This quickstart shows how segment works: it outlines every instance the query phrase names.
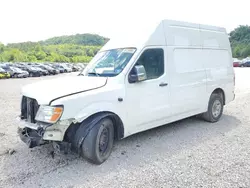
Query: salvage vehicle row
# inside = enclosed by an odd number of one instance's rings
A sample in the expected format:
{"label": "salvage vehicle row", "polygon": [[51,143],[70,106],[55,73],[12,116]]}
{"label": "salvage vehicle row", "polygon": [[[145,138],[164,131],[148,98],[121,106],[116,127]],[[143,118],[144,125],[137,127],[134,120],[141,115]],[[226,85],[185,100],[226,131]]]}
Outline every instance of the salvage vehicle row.
{"label": "salvage vehicle row", "polygon": [[85,68],[85,64],[81,63],[73,63],[75,64],[69,63],[0,63],[0,78],[18,78],[37,77],[50,75],[54,75],[62,73],[78,72]]}

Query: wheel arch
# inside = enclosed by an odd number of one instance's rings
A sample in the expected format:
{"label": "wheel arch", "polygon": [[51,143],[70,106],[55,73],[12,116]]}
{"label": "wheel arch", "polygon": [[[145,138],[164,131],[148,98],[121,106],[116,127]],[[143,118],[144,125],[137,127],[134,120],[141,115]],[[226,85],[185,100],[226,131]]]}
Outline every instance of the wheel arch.
{"label": "wheel arch", "polygon": [[116,113],[109,111],[101,111],[103,112],[98,112],[91,115],[87,118],[86,117],[86,121],[88,119],[92,119],[97,118],[98,120],[99,121],[104,118],[110,118],[112,121],[114,125],[115,137],[116,140],[119,140],[123,138],[124,136],[124,127],[123,123],[121,119]]}
{"label": "wheel arch", "polygon": [[65,133],[64,137],[64,141],[66,141],[72,143],[73,149],[77,151],[79,151],[79,149],[90,130],[101,120],[105,118],[110,118],[112,121],[114,125],[114,129],[115,133],[114,137],[115,140],[119,140],[123,138],[124,136],[124,127],[123,123],[121,119],[116,113],[108,111],[100,111],[102,112],[97,112],[89,116],[81,122],[76,124],[72,123],[68,128]]}
{"label": "wheel arch", "polygon": [[225,105],[226,101],[225,94],[224,90],[221,88],[217,88],[211,93],[214,94],[220,94],[222,96],[223,100],[223,105]]}

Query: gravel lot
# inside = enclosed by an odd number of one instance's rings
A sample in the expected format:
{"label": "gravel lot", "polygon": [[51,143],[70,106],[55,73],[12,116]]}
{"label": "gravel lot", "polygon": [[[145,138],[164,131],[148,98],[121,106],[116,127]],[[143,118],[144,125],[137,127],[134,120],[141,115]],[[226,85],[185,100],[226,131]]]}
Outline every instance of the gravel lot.
{"label": "gravel lot", "polygon": [[20,98],[20,93],[22,85],[34,82],[43,79],[49,79],[52,77],[0,80],[0,114],[1,114],[0,125],[0,187],[64,187],[68,188],[83,187],[196,187],[201,187],[250,188],[250,142],[250,86],[249,82],[250,78],[250,69],[246,68],[236,68],[236,100],[225,107],[224,114],[219,122],[214,124],[207,123],[193,118],[186,119],[172,124],[134,135],[116,143],[113,151],[109,159],[103,164],[99,166],[93,165],[73,154],[51,156],[52,147],[48,145],[30,150],[25,144],[20,141],[16,133],[17,125],[15,118],[19,114]]}

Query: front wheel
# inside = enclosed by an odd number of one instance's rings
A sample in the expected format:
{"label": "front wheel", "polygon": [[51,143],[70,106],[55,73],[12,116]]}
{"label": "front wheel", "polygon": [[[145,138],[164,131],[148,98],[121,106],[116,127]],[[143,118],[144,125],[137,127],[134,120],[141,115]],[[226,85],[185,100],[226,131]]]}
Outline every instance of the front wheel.
{"label": "front wheel", "polygon": [[218,121],[221,117],[223,112],[223,98],[221,94],[213,93],[210,98],[208,106],[208,110],[203,115],[202,113],[202,118],[206,121],[211,122],[213,123]]}
{"label": "front wheel", "polygon": [[110,155],[113,147],[114,137],[114,126],[112,120],[108,118],[103,118],[105,119],[100,120],[90,131],[84,140],[84,141],[81,148],[82,152],[82,156],[88,160],[89,161],[95,164],[100,164],[107,160],[107,159]]}

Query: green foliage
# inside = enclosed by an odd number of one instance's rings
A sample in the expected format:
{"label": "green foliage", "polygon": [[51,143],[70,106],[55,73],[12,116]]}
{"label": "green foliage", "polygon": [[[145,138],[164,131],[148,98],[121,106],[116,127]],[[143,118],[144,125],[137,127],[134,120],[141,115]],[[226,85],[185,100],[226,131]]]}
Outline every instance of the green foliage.
{"label": "green foliage", "polygon": [[54,37],[44,41],[39,42],[44,45],[50,45],[67,44],[86,45],[89,46],[103,46],[109,39],[103,37],[98,35],[90,34],[75,34],[77,35],[64,36],[58,37]]}
{"label": "green foliage", "polygon": [[240,26],[231,32],[230,33],[230,40],[232,49],[233,57],[238,58],[245,58],[249,56],[250,56],[250,26],[242,26],[242,25]]}
{"label": "green foliage", "polygon": [[11,49],[7,50],[1,53],[0,55],[0,59],[5,62],[15,62],[26,61],[28,60],[26,54],[22,53],[19,49]]}
{"label": "green foliage", "polygon": [[1,42],[0,44],[0,53],[2,53],[4,51],[5,47]]}
{"label": "green foliage", "polygon": [[108,39],[97,35],[86,34],[79,35],[56,37],[52,38],[45,41],[37,42],[29,42],[9,44],[5,46],[0,43],[0,62],[89,62],[96,53],[100,50],[101,46],[105,44]]}

